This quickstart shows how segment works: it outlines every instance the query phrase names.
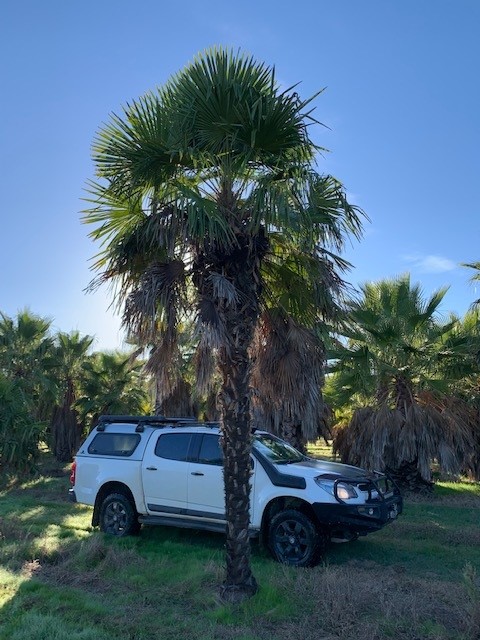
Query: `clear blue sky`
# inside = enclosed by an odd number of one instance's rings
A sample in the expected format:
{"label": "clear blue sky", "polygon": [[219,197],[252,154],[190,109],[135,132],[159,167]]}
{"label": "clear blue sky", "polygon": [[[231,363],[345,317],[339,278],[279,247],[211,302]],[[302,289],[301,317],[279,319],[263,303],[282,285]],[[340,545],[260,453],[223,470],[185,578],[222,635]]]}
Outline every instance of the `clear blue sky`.
{"label": "clear blue sky", "polygon": [[479,294],[469,282],[470,272],[458,263],[480,260],[478,203],[480,131],[480,2],[476,0],[260,0],[187,0],[176,2],[157,0],[2,0],[0,20],[1,97],[0,106],[1,171],[0,310],[13,317],[23,307],[54,320],[54,328],[97,335],[96,348],[118,348],[123,343],[117,316],[108,307],[111,300],[108,289],[94,295],[82,292],[90,281],[89,260],[97,251],[79,220],[86,181],[94,175],[89,149],[96,130],[124,104],[160,84],[204,49],[215,44],[239,48],[276,68],[278,78],[286,87],[300,81],[298,92],[305,98],[324,86],[326,91],[316,100],[316,116],[329,127],[315,130],[316,141],[330,150],[318,167],[343,181],[352,201],[361,206],[370,218],[363,241],[350,247],[346,257],[355,265],[348,279],[354,284],[410,272],[413,282],[420,282],[427,295],[442,285],[451,285],[442,310],[462,314]]}

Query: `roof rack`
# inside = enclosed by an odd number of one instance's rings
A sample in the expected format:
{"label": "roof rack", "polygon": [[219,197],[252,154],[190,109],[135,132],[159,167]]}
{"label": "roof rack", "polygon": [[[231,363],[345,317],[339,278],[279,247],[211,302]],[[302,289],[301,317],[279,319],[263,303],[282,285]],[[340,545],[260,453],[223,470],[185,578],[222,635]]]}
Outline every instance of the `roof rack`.
{"label": "roof rack", "polygon": [[151,416],[115,415],[101,415],[98,420],[97,431],[104,431],[107,424],[122,423],[137,424],[136,432],[143,432],[146,424],[155,427],[160,427],[174,425],[180,426],[190,424],[197,424],[200,426],[218,426],[218,423],[208,422],[202,422],[193,417],[171,417],[155,415]]}

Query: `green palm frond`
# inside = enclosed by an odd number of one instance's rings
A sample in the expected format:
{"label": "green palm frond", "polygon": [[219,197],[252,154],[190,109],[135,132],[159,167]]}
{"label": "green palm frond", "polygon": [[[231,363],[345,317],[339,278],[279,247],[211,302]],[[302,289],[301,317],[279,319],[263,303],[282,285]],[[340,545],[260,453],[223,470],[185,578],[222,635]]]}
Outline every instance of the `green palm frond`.
{"label": "green palm frond", "polygon": [[238,159],[241,167],[245,163],[265,163],[269,158],[277,157],[294,149],[303,149],[305,157],[312,159],[312,150],[306,134],[304,109],[308,102],[301,102],[295,93],[279,92],[273,69],[261,63],[257,63],[253,58],[224,49],[215,49],[205,52],[172,79],[170,87],[175,97],[175,109],[183,136],[183,147],[198,148],[217,156],[227,153],[232,164]]}

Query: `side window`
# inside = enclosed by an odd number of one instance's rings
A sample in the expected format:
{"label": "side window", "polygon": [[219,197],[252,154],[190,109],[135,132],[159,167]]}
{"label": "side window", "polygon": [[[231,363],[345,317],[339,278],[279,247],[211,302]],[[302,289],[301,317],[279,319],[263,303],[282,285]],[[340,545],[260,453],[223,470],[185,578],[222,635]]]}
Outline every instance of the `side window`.
{"label": "side window", "polygon": [[192,439],[192,434],[178,433],[171,433],[161,435],[158,440],[155,449],[155,455],[162,458],[181,461],[188,461],[189,457],[190,444]]}
{"label": "side window", "polygon": [[221,466],[223,465],[223,454],[220,445],[218,435],[204,435],[202,441],[199,453],[198,460],[199,463]]}
{"label": "side window", "polygon": [[88,453],[96,455],[117,456],[122,456],[127,457],[132,455],[138,444],[141,438],[140,434],[134,433],[130,434],[120,433],[104,433],[97,433],[88,448]]}

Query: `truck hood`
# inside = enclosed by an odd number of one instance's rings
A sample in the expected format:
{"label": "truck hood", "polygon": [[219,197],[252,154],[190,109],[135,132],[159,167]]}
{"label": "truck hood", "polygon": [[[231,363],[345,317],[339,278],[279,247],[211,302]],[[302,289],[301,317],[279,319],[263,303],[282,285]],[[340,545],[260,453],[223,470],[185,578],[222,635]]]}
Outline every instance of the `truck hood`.
{"label": "truck hood", "polygon": [[366,479],[372,477],[373,474],[361,468],[345,464],[315,459],[307,458],[300,462],[285,464],[277,464],[275,465],[279,472],[282,473],[305,477],[316,477],[320,475],[324,475],[334,479],[337,477],[345,477],[353,479]]}

